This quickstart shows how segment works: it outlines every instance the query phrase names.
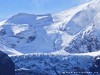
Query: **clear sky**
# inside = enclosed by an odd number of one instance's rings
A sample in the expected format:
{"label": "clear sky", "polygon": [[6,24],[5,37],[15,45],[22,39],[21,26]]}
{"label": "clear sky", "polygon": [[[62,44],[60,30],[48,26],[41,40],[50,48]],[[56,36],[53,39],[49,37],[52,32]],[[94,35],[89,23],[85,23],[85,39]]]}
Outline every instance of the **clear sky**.
{"label": "clear sky", "polygon": [[4,20],[12,16],[13,15],[17,14],[18,13],[22,13],[22,12],[26,13],[41,14],[50,13],[54,13],[61,12],[61,11],[69,9],[80,4],[90,1],[91,0],[0,0],[0,21],[3,20]]}

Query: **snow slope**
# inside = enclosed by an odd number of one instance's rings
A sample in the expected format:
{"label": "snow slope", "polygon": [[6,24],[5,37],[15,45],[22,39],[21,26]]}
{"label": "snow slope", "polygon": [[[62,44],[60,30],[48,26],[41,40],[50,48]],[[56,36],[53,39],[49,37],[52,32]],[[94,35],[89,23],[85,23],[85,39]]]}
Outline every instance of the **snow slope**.
{"label": "snow slope", "polygon": [[[83,10],[85,11],[84,15],[85,13],[85,17],[86,16],[89,16],[85,18],[89,18],[88,19],[84,19],[87,21],[81,20],[84,21],[80,23],[83,24],[80,26],[84,25],[85,27],[86,28],[82,27],[84,29],[80,29],[82,30],[76,35],[75,36],[74,40],[71,41],[73,42],[70,42],[69,46],[68,46],[64,49],[69,52],[75,53],[78,52],[79,53],[80,52],[84,53],[82,52],[91,52],[95,51],[100,50],[100,20],[99,22],[100,16],[100,9],[99,11],[100,4],[100,0],[95,0],[97,1],[94,1],[90,4],[88,5],[88,9]],[[84,14],[83,16],[81,12],[80,14],[82,15],[82,17],[78,20],[80,20],[84,18],[84,16],[83,18]],[[90,13],[86,13],[88,10],[89,12]],[[86,25],[83,23],[88,23]]]}

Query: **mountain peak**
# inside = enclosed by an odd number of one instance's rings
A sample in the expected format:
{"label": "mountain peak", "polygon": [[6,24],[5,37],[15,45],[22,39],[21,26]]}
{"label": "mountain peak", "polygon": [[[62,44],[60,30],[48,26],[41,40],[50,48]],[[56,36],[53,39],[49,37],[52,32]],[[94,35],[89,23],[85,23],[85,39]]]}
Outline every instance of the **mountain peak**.
{"label": "mountain peak", "polygon": [[31,24],[34,19],[35,21],[36,15],[24,13],[19,13],[15,15],[10,18],[9,18],[7,22],[8,22],[16,24]]}

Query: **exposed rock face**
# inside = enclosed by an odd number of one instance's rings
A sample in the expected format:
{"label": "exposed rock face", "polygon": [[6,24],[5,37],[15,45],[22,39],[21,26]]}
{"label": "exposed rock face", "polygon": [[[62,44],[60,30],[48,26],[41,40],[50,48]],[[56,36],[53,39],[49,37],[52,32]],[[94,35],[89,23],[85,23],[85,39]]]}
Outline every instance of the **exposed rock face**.
{"label": "exposed rock face", "polygon": [[9,58],[7,54],[6,54],[1,51],[0,52],[0,75],[15,75],[15,66],[11,59]]}
{"label": "exposed rock face", "polygon": [[90,70],[93,72],[97,72],[100,73],[100,56],[96,56],[94,60],[94,63]]}

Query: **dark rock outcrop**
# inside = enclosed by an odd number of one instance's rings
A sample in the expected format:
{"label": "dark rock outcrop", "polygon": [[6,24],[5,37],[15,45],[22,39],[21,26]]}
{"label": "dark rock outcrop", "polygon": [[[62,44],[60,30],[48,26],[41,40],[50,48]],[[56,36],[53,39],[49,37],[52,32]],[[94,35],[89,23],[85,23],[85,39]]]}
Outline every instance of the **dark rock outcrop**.
{"label": "dark rock outcrop", "polygon": [[100,54],[98,57],[97,55],[94,59],[94,62],[92,67],[90,69],[91,72],[100,74]]}
{"label": "dark rock outcrop", "polygon": [[0,52],[0,75],[15,75],[15,66],[11,59],[9,58],[7,54],[6,54],[1,51]]}

